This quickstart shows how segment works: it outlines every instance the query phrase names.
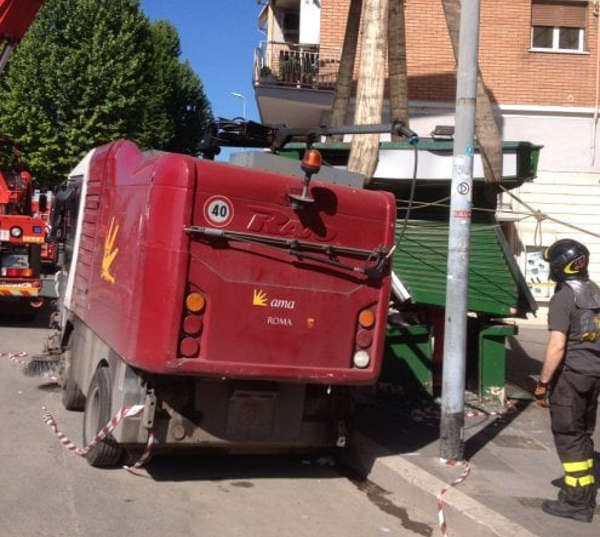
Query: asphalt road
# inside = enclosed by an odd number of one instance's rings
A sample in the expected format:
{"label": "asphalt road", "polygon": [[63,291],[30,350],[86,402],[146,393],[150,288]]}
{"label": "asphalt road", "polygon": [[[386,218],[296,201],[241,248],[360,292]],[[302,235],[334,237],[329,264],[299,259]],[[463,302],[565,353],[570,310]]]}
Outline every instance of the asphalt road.
{"label": "asphalt road", "polygon": [[[163,537],[167,535],[193,536],[296,537],[347,537],[431,535],[435,529],[429,516],[407,511],[395,501],[394,496],[368,482],[350,479],[328,454],[304,456],[184,456],[156,457],[150,463],[144,477],[136,477],[121,469],[103,470],[93,468],[83,459],[65,450],[41,418],[41,407],[45,405],[52,411],[62,431],[81,446],[82,413],[64,411],[60,401],[60,387],[46,379],[25,377],[16,364],[0,356],[0,537],[63,537],[126,536]],[[47,333],[43,316],[39,321],[26,323],[0,317],[0,352],[39,352]]]}

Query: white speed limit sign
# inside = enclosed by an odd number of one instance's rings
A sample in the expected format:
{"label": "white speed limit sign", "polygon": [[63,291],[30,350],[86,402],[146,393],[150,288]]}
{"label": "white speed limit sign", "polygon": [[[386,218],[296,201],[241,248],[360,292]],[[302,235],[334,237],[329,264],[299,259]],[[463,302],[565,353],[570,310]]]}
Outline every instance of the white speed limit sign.
{"label": "white speed limit sign", "polygon": [[213,196],[207,200],[204,206],[204,215],[206,220],[216,227],[222,227],[226,226],[231,222],[234,213],[231,201],[226,196]]}

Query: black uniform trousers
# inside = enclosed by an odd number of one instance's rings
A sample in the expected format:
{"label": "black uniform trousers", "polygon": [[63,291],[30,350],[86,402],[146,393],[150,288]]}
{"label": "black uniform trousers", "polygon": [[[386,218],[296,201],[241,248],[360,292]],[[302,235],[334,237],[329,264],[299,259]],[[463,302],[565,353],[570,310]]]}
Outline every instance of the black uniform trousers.
{"label": "black uniform trousers", "polygon": [[551,426],[558,455],[562,463],[565,474],[563,500],[575,506],[595,506],[596,486],[594,475],[594,449],[592,437],[595,427],[598,398],[600,394],[600,377],[579,374],[565,366],[559,373],[550,395]]}

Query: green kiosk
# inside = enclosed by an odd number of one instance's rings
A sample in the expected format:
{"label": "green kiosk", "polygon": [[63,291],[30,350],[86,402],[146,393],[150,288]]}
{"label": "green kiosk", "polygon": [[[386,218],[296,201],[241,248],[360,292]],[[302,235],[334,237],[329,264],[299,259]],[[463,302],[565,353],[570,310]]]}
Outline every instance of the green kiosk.
{"label": "green kiosk", "polygon": [[[394,285],[394,309],[390,316],[384,365],[380,381],[386,384],[391,384],[408,395],[423,393],[436,396],[440,387],[442,362],[450,189],[453,154],[453,141],[427,139],[420,142],[417,149],[405,142],[381,143],[377,169],[367,188],[394,191],[398,207],[398,217],[396,229],[397,247],[393,257]],[[507,319],[524,318],[538,308],[505,238],[505,230],[512,224],[496,220],[498,194],[535,178],[541,146],[525,142],[503,142],[503,176],[500,184],[486,184],[483,175],[483,167],[477,147],[474,155],[473,206],[468,302],[469,320],[468,326],[467,387],[484,400],[504,403],[506,396],[506,338],[517,334],[517,325]],[[350,146],[345,143],[312,145],[321,151],[324,161],[332,166],[346,167]],[[300,160],[306,148],[305,144],[288,144],[281,152],[282,156]],[[415,153],[418,149],[418,164],[413,178]]]}

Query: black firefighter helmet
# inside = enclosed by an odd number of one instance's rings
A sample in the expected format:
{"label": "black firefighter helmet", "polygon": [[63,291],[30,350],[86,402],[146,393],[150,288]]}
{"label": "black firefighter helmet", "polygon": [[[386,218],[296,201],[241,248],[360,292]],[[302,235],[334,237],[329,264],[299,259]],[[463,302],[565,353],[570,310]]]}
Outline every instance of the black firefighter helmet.
{"label": "black firefighter helmet", "polygon": [[583,244],[571,239],[560,239],[547,248],[546,248],[543,254],[544,260],[550,264],[550,276],[554,281],[559,282],[575,279],[587,279],[588,275],[589,251]]}

